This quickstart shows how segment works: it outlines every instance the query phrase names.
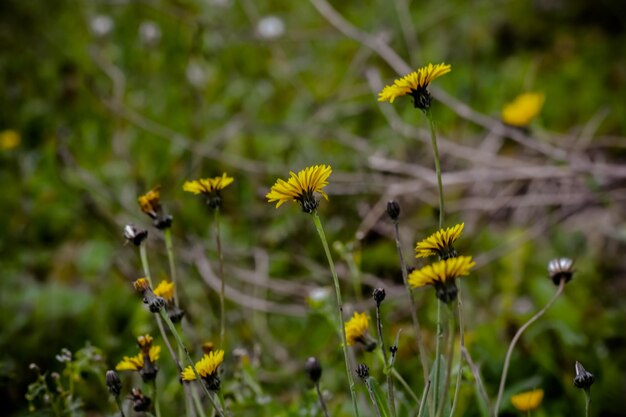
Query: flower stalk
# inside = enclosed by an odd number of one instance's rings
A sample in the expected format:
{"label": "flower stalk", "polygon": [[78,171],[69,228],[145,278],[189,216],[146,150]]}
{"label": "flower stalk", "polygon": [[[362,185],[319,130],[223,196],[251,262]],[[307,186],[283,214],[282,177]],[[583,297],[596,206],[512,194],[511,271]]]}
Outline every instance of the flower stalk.
{"label": "flower stalk", "polygon": [[323,246],[329,265],[333,279],[336,294],[336,298],[340,322],[342,342],[342,346],[347,375],[355,416],[359,417],[355,386],[353,379],[348,355],[345,325],[343,314],[343,307],[340,287],[338,278],[323,227],[316,209],[313,213],[313,220]]}
{"label": "flower stalk", "polygon": [[510,344],[506,355],[498,392],[493,412],[494,417],[498,416],[501,401],[505,385],[512,354],[514,348],[517,342],[525,330],[542,316],[550,308],[563,292],[566,281],[566,277],[561,277],[559,285],[555,293],[545,306],[534,315],[521,327],[518,330],[514,336]]}
{"label": "flower stalk", "polygon": [[224,276],[223,253],[221,241],[220,224],[220,208],[216,207],[214,211],[214,221],[215,225],[216,241],[219,263],[220,289],[219,300],[220,298],[220,346],[224,346],[225,330],[225,281]]}

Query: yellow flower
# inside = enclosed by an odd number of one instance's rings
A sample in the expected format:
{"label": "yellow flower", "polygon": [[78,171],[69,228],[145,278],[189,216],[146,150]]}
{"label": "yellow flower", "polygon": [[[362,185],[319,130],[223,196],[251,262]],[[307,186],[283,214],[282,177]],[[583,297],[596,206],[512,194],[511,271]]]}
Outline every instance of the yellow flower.
{"label": "yellow flower", "polygon": [[439,255],[440,259],[445,259],[456,256],[456,252],[453,246],[454,242],[459,238],[464,228],[464,223],[461,223],[446,229],[441,229],[425,239],[417,243],[415,250],[416,254],[416,258],[427,257],[433,255]]}
{"label": "yellow flower", "polygon": [[418,270],[413,271],[408,277],[408,281],[411,287],[416,288],[437,283],[445,284],[446,282],[451,281],[461,276],[465,276],[469,274],[470,270],[475,264],[471,256],[460,256],[462,257],[451,258],[437,262],[431,265],[428,265]]}
{"label": "yellow flower", "polygon": [[142,293],[150,289],[150,285],[148,280],[145,278],[140,278],[135,281],[134,281],[133,285],[136,291]]}
{"label": "yellow flower", "polygon": [[166,280],[160,282],[154,290],[154,294],[165,299],[166,302],[170,302],[174,297],[174,283]]}
{"label": "yellow flower", "polygon": [[[144,353],[140,353],[135,356],[130,357],[126,356],[117,364],[115,369],[118,371],[139,371],[143,369],[144,363]],[[159,357],[161,348],[160,346],[151,346],[149,352],[149,360],[153,363],[157,361]]]}
{"label": "yellow flower", "polygon": [[215,192],[223,189],[234,181],[233,177],[228,177],[226,173],[223,173],[221,177],[207,178],[184,182],[186,183],[183,186],[183,190],[189,192],[196,194],[211,194]]}
{"label": "yellow flower", "polygon": [[462,257],[449,258],[424,267],[419,270],[413,271],[408,277],[408,282],[411,287],[416,288],[428,285],[434,285],[436,292],[436,297],[447,304],[456,298],[458,290],[455,283],[455,279],[459,277],[468,275],[475,263],[470,256],[460,256]]}
{"label": "yellow flower", "polygon": [[149,349],[152,347],[153,339],[149,334],[145,334],[147,335],[142,335],[138,337],[137,338],[137,343],[139,347],[143,350],[145,349]]}
{"label": "yellow flower", "polygon": [[345,323],[346,341],[348,346],[352,346],[359,341],[363,341],[363,339],[368,330],[369,326],[370,317],[365,313],[361,313],[355,312],[352,317],[349,321]]}
{"label": "yellow flower", "polygon": [[520,127],[524,127],[528,125],[532,119],[538,115],[543,105],[545,97],[543,93],[524,93],[515,98],[513,101],[505,105],[502,111],[501,116],[503,122],[509,125]]}
{"label": "yellow flower", "polygon": [[[224,351],[220,349],[221,350],[212,351],[208,354],[203,355],[202,359],[195,364],[196,371],[203,379],[216,376],[219,367],[222,363],[224,358]],[[191,381],[196,379],[196,375],[190,365],[181,372],[181,378],[185,381]]]}
{"label": "yellow flower", "polygon": [[315,198],[314,193],[318,193],[328,200],[328,195],[322,190],[328,183],[328,178],[332,172],[331,167],[326,165],[314,165],[298,172],[299,173],[290,172],[290,178],[286,181],[280,179],[272,186],[270,192],[265,196],[270,203],[277,202],[276,208],[280,207],[283,203],[290,201],[296,201],[300,203],[303,210],[308,213],[313,213],[317,208],[320,202]]}
{"label": "yellow flower", "polygon": [[434,80],[439,77],[446,74],[451,71],[451,65],[442,63],[435,65],[431,64],[394,81],[394,84],[385,86],[379,94],[378,101],[382,102],[386,101],[393,103],[396,98],[410,94],[413,98],[415,107],[425,110],[429,108],[432,99],[427,90],[428,85]]}
{"label": "yellow flower", "polygon": [[231,177],[227,176],[224,172],[221,177],[207,178],[184,182],[183,190],[189,192],[196,194],[204,194],[206,201],[210,208],[215,209],[221,207],[222,200],[221,195],[221,191],[235,180]]}
{"label": "yellow flower", "polygon": [[154,219],[158,217],[158,213],[161,209],[160,200],[160,186],[158,186],[153,189],[149,191],[145,194],[139,197],[138,198],[138,202],[142,211],[147,214]]}
{"label": "yellow flower", "polygon": [[524,412],[533,410],[539,407],[543,399],[544,393],[543,389],[535,389],[530,391],[529,391],[518,394],[511,397],[511,401],[514,407],[518,410]]}
{"label": "yellow flower", "polygon": [[6,150],[10,150],[16,147],[20,144],[21,140],[20,134],[14,130],[7,130],[0,132],[0,149]]}

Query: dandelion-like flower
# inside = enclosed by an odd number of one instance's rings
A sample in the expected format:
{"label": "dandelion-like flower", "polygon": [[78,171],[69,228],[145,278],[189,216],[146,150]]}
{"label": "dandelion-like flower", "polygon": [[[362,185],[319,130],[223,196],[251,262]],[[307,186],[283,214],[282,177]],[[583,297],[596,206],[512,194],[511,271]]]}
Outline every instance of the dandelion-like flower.
{"label": "dandelion-like flower", "polygon": [[184,182],[183,190],[189,192],[196,194],[201,194],[205,196],[207,204],[214,209],[220,207],[222,202],[221,195],[221,191],[235,180],[224,172],[221,177],[207,178]]}
{"label": "dandelion-like flower", "polygon": [[331,167],[326,165],[316,165],[314,166],[305,168],[297,173],[290,172],[290,178],[286,181],[280,179],[272,186],[270,192],[265,196],[270,203],[277,202],[276,208],[280,207],[283,203],[290,201],[295,201],[299,202],[304,212],[313,214],[319,205],[319,200],[315,197],[315,193],[318,193],[328,201],[328,195],[322,190],[328,183],[328,178],[332,172]]}
{"label": "dandelion-like flower", "polygon": [[165,280],[159,283],[153,292],[157,297],[161,297],[165,302],[165,307],[167,311],[168,315],[172,322],[177,323],[181,321],[184,315],[184,311],[177,307],[175,300],[174,293],[175,283]]}
{"label": "dandelion-like flower", "polygon": [[133,282],[133,286],[137,292],[138,292],[143,296],[143,300],[144,304],[147,304],[149,308],[152,313],[158,313],[166,304],[165,300],[161,297],[156,295],[152,289],[149,282],[146,278],[140,278]]}
{"label": "dandelion-like flower", "polygon": [[[200,361],[196,362],[195,367],[198,374],[204,381],[209,389],[213,391],[218,391],[220,387],[220,380],[218,372],[219,368],[223,361],[224,357],[224,351],[220,349],[221,350],[212,351],[208,354],[205,354]],[[182,381],[192,381],[196,379],[196,375],[190,365],[181,372]]]}
{"label": "dandelion-like flower", "polygon": [[539,113],[543,105],[545,97],[543,93],[534,93],[525,93],[518,96],[511,102],[506,104],[502,110],[501,117],[503,122],[509,125],[519,127],[526,127]]}
{"label": "dandelion-like flower", "polygon": [[[134,356],[124,356],[123,360],[117,364],[115,370],[120,371],[135,371],[139,372],[143,380],[146,381],[152,380],[156,377],[158,370],[156,363],[160,355],[161,347],[157,345],[152,345],[151,340],[152,338],[148,336],[151,342],[140,345],[142,352]],[[140,337],[138,340],[138,344],[140,344]]]}
{"label": "dandelion-like flower", "polygon": [[164,215],[160,201],[160,186],[157,186],[145,194],[138,197],[138,203],[142,212],[146,213],[149,217],[153,219],[154,226],[162,230],[169,228],[171,226],[173,218],[171,215]]}
{"label": "dandelion-like flower", "polygon": [[163,298],[167,302],[173,301],[174,295],[174,283],[166,280],[160,282],[154,290],[154,294]]}
{"label": "dandelion-like flower", "polygon": [[520,411],[525,412],[534,410],[539,407],[543,399],[544,393],[543,389],[535,389],[533,390],[514,395],[511,398],[511,402],[516,409]]}
{"label": "dandelion-like flower", "polygon": [[431,64],[394,81],[394,84],[385,86],[379,94],[378,101],[382,102],[386,101],[393,103],[395,99],[402,96],[409,95],[413,98],[414,106],[422,110],[427,110],[430,106],[432,101],[432,97],[427,89],[430,82],[451,71],[451,65],[442,63],[435,65]]}
{"label": "dandelion-like flower", "polygon": [[453,245],[455,241],[459,238],[464,228],[464,223],[460,223],[452,227],[441,229],[425,239],[417,243],[415,250],[416,254],[416,258],[426,257],[434,255],[438,255],[441,260],[456,257],[457,253]]}
{"label": "dandelion-like flower", "polygon": [[6,130],[1,132],[0,133],[0,149],[5,150],[10,150],[18,146],[19,146],[21,139],[20,135],[17,131],[13,130]]}
{"label": "dandelion-like flower", "polygon": [[471,269],[475,264],[471,256],[463,256],[442,260],[414,271],[408,276],[408,282],[411,287],[416,288],[432,284],[435,288],[437,298],[446,303],[453,301],[456,297],[458,290],[455,283],[455,279],[459,277],[468,275]]}
{"label": "dandelion-like flower", "polygon": [[365,313],[361,313],[355,312],[350,320],[345,323],[346,342],[348,347],[358,343],[365,345],[366,350],[370,351],[374,349],[376,345],[375,342],[368,340],[367,334],[369,327],[370,317]]}

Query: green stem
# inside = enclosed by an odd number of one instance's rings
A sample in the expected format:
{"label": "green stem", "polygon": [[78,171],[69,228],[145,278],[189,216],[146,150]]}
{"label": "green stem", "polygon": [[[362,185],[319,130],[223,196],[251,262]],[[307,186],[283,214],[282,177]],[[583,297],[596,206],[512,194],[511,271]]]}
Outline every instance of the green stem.
{"label": "green stem", "polygon": [[315,386],[317,394],[324,416],[325,417],[329,417],[329,416],[323,396],[321,391],[319,387],[319,383],[317,382],[315,382]]}
{"label": "green stem", "polygon": [[121,415],[121,417],[125,417],[125,416],[122,405],[121,400],[116,395],[115,399],[116,403]]}
{"label": "green stem", "polygon": [[[444,382],[444,388],[442,393],[447,396],[449,389],[452,364],[454,357],[454,320],[452,312],[448,308],[448,324],[446,329],[448,346],[446,354],[446,372]],[[443,398],[439,405],[437,412],[437,416],[441,416],[444,408],[445,402],[448,400]]]}
{"label": "green stem", "polygon": [[227,411],[223,394],[220,390],[216,394],[222,409],[226,413]]}
{"label": "green stem", "polygon": [[396,417],[395,400],[393,381],[392,376],[388,369],[392,366],[388,359],[387,354],[385,347],[383,334],[382,327],[382,322],[380,309],[380,305],[378,302],[376,305],[376,316],[378,337],[381,351],[383,355],[384,364],[387,382],[388,398],[388,403],[390,412],[392,417]]}
{"label": "green stem", "polygon": [[225,328],[225,282],[224,277],[223,258],[223,254],[221,242],[220,225],[220,217],[219,206],[214,210],[215,214],[215,220],[216,240],[218,256],[219,260],[220,288],[220,346],[224,346]]}
{"label": "green stem", "polygon": [[420,400],[415,393],[404,379],[395,368],[392,368],[391,371],[392,375],[397,379],[406,391],[416,403],[420,403]]}
{"label": "green stem", "polygon": [[416,339],[423,373],[424,383],[429,380],[429,366],[425,348],[421,333],[421,328],[417,314],[417,307],[414,300],[412,290],[408,283],[408,276],[407,269],[402,250],[399,233],[399,223],[396,219],[394,223],[395,237],[395,241],[400,263],[401,271],[404,283],[409,299],[411,306],[411,316],[415,331]]}
{"label": "green stem", "polygon": [[381,417],[380,411],[377,404],[376,400],[375,395],[371,386],[369,377],[368,377],[363,380],[365,384],[375,411],[377,417]]}
{"label": "green stem", "polygon": [[355,416],[359,417],[355,386],[350,365],[347,348],[347,344],[344,319],[343,314],[343,308],[340,288],[338,278],[324,231],[317,211],[313,213],[314,223],[325,251],[333,279],[336,295],[338,310],[340,321],[341,329],[342,345],[348,380]]}
{"label": "green stem", "polygon": [[426,383],[424,387],[424,389],[420,403],[420,405],[418,413],[418,417],[422,417],[424,412],[425,412],[425,408],[424,406],[430,389],[431,383],[430,378]]}
{"label": "green stem", "polygon": [[584,390],[585,396],[585,416],[588,417],[589,417],[590,402],[591,402],[590,390],[591,389],[587,388]]}
{"label": "green stem", "polygon": [[198,373],[196,369],[195,365],[189,353],[176,329],[174,325],[165,311],[162,309],[158,312],[167,325],[170,331],[174,336],[179,346],[182,348],[199,385],[200,385],[207,396],[211,404],[217,412],[221,417],[226,417],[223,411],[218,406],[215,402],[210,392],[203,382],[202,378]]}
{"label": "green stem", "polygon": [[196,411],[199,417],[206,417],[206,413],[204,411],[203,406],[198,395],[198,393],[196,389],[190,385],[185,386],[191,391],[191,394]]}
{"label": "green stem", "polygon": [[565,285],[565,279],[562,277],[556,292],[546,305],[527,321],[515,334],[510,344],[506,355],[499,388],[493,413],[494,417],[498,417],[500,403],[503,394],[511,358],[514,347],[524,331],[533,323],[541,317],[552,305],[562,293]]}
{"label": "green stem", "polygon": [[156,417],[161,417],[160,408],[160,404],[158,400],[158,393],[156,384],[156,380],[155,378],[152,382],[152,390],[153,402],[155,410]]}
{"label": "green stem", "polygon": [[[456,316],[459,327],[459,341],[460,348],[459,367],[456,380],[455,391],[451,408],[449,417],[453,417],[459,395],[462,372],[463,362],[465,354],[468,354],[465,347],[464,332],[464,324],[463,317],[462,300],[460,280],[458,278],[456,284],[458,289],[457,298],[457,303]],[[484,387],[479,387],[479,392],[486,394],[484,391]],[[482,383],[479,376],[476,383],[482,385]],[[489,409],[488,399],[483,398],[486,402],[487,409]]]}
{"label": "green stem", "polygon": [[[439,390],[440,368],[440,349],[441,339],[443,335],[441,325],[441,301],[437,298],[437,312],[436,335],[436,343],[435,360],[434,364],[435,368],[435,371],[433,383],[434,387],[433,394],[433,404],[432,408],[435,412],[438,410],[439,400]],[[436,414],[430,414],[434,416]]]}
{"label": "green stem", "polygon": [[169,265],[171,279],[174,284],[174,296],[175,306],[179,308],[178,288],[179,284],[178,284],[174,258],[173,245],[171,233],[171,228],[164,229],[164,234]]}
{"label": "green stem", "polygon": [[434,157],[435,167],[437,178],[439,197],[439,229],[443,228],[444,218],[444,199],[443,192],[442,177],[439,153],[437,142],[435,126],[434,120],[431,113],[430,108],[424,111],[429,123],[431,138],[431,142],[433,150]]}
{"label": "green stem", "polygon": [[144,274],[149,283],[152,288],[153,286],[148,261],[145,242],[143,242],[139,247],[141,261],[144,272]]}

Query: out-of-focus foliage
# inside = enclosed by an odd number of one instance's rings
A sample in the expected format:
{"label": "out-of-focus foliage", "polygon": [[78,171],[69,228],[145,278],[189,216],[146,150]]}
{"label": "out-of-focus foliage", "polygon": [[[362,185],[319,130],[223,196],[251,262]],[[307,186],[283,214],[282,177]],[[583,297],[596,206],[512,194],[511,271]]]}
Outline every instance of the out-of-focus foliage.
{"label": "out-of-focus foliage", "polygon": [[[63,372],[55,357],[64,347],[75,353],[88,343],[101,349],[108,368],[133,351],[137,334],[159,333],[129,283],[142,275],[137,249],[124,243],[121,232],[127,222],[149,228],[151,221],[138,210],[136,197],[161,184],[163,205],[174,217],[173,233],[190,342],[197,361],[202,341],[218,339],[219,302],[204,260],[216,271],[213,218],[200,199],[181,190],[185,180],[229,173],[236,181],[225,191],[222,229],[228,285],[236,291],[229,301],[224,389],[237,415],[318,415],[317,399],[301,367],[308,356],[318,356],[325,367],[321,383],[333,415],[349,415],[350,409],[332,295],[309,298],[331,281],[312,221],[295,207],[273,208],[263,198],[276,178],[316,163],[331,164],[330,202],[320,205],[330,241],[343,242],[334,253],[343,279],[346,312],[372,310],[371,287],[383,285],[390,295],[383,305],[389,342],[402,329],[397,363],[402,375],[419,395],[423,383],[389,220],[383,214],[387,197],[398,198],[402,206],[401,231],[405,252],[411,266],[421,266],[411,255],[414,243],[436,229],[436,187],[420,168],[432,168],[431,148],[411,128],[426,129],[425,117],[407,101],[378,105],[378,89],[398,76],[376,52],[337,31],[308,1],[161,0],[53,1],[2,0],[0,8],[0,132],[13,132],[0,141],[0,392],[3,415],[25,415],[27,388],[38,377],[27,368],[34,362],[45,372]],[[552,257],[567,256],[576,259],[576,276],[554,307],[522,337],[513,357],[502,414],[514,414],[508,396],[537,386],[546,390],[539,416],[583,415],[584,401],[572,384],[575,359],[595,374],[592,415],[623,416],[620,400],[626,395],[624,248],[624,176],[612,168],[592,170],[585,163],[619,165],[624,162],[626,129],[626,38],[622,1],[379,1],[332,3],[349,22],[386,42],[413,67],[446,61],[453,69],[435,85],[480,113],[498,119],[503,105],[527,90],[546,93],[542,113],[527,130],[534,141],[565,151],[572,159],[556,159],[487,130],[457,110],[435,101],[433,109],[441,138],[454,144],[441,146],[444,171],[459,174],[445,180],[448,225],[464,220],[466,229],[457,249],[478,259],[477,270],[462,281],[469,349],[482,372],[489,395],[495,397],[507,345],[516,329],[551,297],[554,288],[544,268]],[[182,413],[176,369],[162,352],[160,378],[163,415]],[[84,410],[105,415],[115,412],[100,377],[80,387]],[[430,287],[416,295],[428,347],[434,351],[436,303]],[[150,227],[147,245],[156,282],[170,274],[161,233]],[[468,416],[483,414],[468,373],[459,398],[458,412]],[[382,385],[382,368],[373,355],[356,350],[356,357]],[[517,167],[518,161],[536,177],[517,177],[480,169]],[[233,349],[245,348],[248,359],[235,360]],[[404,408],[414,401],[399,388]]]}

